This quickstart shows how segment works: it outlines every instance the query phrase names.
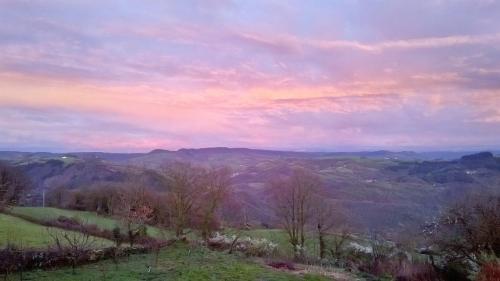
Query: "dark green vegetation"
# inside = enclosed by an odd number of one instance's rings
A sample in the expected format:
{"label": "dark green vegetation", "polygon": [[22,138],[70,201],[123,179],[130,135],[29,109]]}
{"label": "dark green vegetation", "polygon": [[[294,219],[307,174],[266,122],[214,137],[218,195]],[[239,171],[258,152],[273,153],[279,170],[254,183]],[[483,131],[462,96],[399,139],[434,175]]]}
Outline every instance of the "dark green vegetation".
{"label": "dark green vegetation", "polygon": [[[215,252],[199,246],[191,247],[181,243],[177,243],[162,250],[157,257],[153,254],[133,255],[128,258],[123,258],[116,264],[109,260],[93,264],[85,265],[78,268],[74,275],[70,267],[45,271],[34,271],[24,273],[24,280],[69,280],[151,280],[243,280],[253,281],[258,280],[318,280],[329,280],[317,275],[297,275],[277,271],[267,267],[262,262],[223,253]],[[19,280],[18,275],[12,275],[9,280]]]}

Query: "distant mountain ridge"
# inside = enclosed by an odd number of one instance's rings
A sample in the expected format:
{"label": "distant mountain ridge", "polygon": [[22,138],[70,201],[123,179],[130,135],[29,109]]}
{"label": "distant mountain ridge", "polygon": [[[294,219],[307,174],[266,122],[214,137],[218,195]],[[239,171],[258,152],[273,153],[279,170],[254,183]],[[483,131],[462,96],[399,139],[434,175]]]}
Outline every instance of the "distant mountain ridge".
{"label": "distant mountain ridge", "polygon": [[[478,151],[433,151],[425,152],[380,150],[370,151],[338,152],[317,152],[273,150],[242,148],[216,147],[209,147],[207,148],[183,148],[176,150],[156,149],[143,153],[96,152],[69,152],[65,153],[49,152],[33,152],[11,151],[0,151],[0,160],[6,160],[10,161],[22,158],[37,157],[43,158],[44,157],[73,156],[83,158],[98,158],[115,160],[126,159],[148,155],[157,154],[199,154],[222,153],[233,153],[252,154],[269,155],[292,156],[302,156],[309,157],[313,156],[320,157],[324,156],[333,157],[356,157],[379,158],[383,158],[387,157],[408,160],[450,160],[457,159],[463,156],[480,152]],[[493,152],[498,155],[500,152]]]}
{"label": "distant mountain ridge", "polygon": [[266,184],[276,176],[289,174],[294,167],[300,166],[308,168],[322,178],[328,190],[328,198],[348,212],[351,222],[361,229],[387,228],[394,229],[412,223],[418,223],[434,215],[453,200],[463,197],[472,192],[477,193],[495,191],[500,191],[500,158],[489,152],[469,154],[462,152],[431,152],[427,153],[406,151],[401,152],[381,151],[353,152],[304,152],[261,150],[256,149],[215,147],[199,149],[182,149],[175,151],[158,149],[147,153],[114,153],[92,152],[56,153],[0,152],[0,160],[8,162],[19,167],[29,176],[34,186],[32,204],[39,204],[42,189],[48,190],[60,186],[70,189],[84,189],[98,182],[114,182],[118,183],[127,181],[133,173],[146,176],[151,187],[157,190],[163,190],[158,181],[157,170],[178,160],[204,166],[229,166],[233,171],[233,182],[236,193],[248,208],[249,214],[257,223],[272,221],[271,211],[266,204],[267,199]]}

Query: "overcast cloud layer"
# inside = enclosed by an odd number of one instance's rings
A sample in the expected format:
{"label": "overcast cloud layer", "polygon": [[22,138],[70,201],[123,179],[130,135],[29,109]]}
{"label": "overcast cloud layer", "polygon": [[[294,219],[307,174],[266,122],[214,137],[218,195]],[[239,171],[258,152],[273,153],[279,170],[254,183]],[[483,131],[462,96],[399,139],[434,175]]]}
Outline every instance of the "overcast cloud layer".
{"label": "overcast cloud layer", "polygon": [[500,1],[486,0],[299,1],[226,1],[222,0],[178,1],[16,1],[0,0],[0,150],[91,151],[146,151],[156,148],[168,148],[221,146],[321,151],[380,149],[401,150],[498,149],[500,145]]}

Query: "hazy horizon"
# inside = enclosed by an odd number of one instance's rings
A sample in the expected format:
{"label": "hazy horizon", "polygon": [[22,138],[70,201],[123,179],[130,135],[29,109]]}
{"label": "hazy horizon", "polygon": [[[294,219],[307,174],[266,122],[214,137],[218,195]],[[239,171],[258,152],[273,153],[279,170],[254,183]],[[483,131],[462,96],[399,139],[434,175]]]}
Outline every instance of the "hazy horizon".
{"label": "hazy horizon", "polygon": [[413,149],[410,148],[406,149],[385,149],[369,148],[356,150],[352,149],[327,149],[323,150],[317,149],[294,149],[264,148],[240,147],[235,147],[215,146],[213,147],[195,147],[165,148],[155,148],[151,150],[135,150],[131,151],[121,150],[59,150],[55,149],[51,150],[37,149],[24,149],[24,150],[4,148],[0,148],[0,152],[10,152],[33,153],[54,153],[58,154],[71,153],[113,153],[120,154],[149,153],[156,150],[175,151],[194,149],[194,150],[205,149],[239,149],[258,150],[282,152],[292,152],[315,153],[350,153],[373,152],[385,151],[397,153],[402,152],[429,153],[474,153],[485,152],[500,153],[500,148],[482,148],[460,149],[443,149],[439,150]]}

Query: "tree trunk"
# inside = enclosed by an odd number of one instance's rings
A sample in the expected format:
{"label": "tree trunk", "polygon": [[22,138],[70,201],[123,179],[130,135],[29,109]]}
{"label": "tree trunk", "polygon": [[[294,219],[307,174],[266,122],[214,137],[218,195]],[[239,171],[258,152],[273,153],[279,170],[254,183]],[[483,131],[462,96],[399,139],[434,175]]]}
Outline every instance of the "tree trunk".
{"label": "tree trunk", "polygon": [[317,227],[318,231],[319,247],[319,251],[320,257],[322,260],[325,256],[326,246],[325,248],[324,234],[322,228],[322,224],[320,223],[318,223]]}

